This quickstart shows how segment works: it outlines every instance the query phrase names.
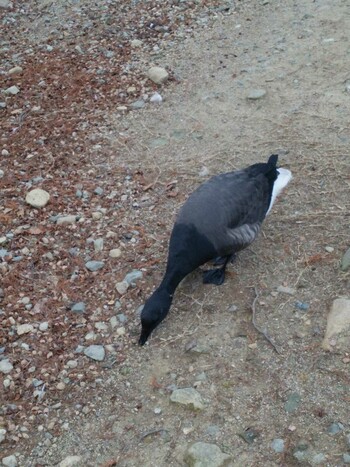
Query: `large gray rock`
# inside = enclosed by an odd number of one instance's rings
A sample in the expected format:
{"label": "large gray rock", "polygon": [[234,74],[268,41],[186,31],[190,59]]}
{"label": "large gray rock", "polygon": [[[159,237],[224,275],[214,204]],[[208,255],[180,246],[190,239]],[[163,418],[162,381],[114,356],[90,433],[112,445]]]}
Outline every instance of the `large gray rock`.
{"label": "large gray rock", "polygon": [[16,455],[12,455],[2,458],[2,465],[8,467],[15,467],[18,465],[17,460],[15,456]]}
{"label": "large gray rock", "polygon": [[327,318],[327,326],[325,335],[322,346],[325,350],[330,350],[335,349],[348,351],[350,347],[350,299],[344,298],[339,298],[334,300],[329,314]]}
{"label": "large gray rock", "polygon": [[175,389],[170,396],[170,400],[175,403],[189,407],[196,410],[204,410],[204,403],[202,398],[198,391],[193,388],[184,388],[182,389]]}
{"label": "large gray rock", "polygon": [[185,459],[186,464],[190,467],[222,467],[230,465],[233,459],[228,455],[222,452],[220,448],[217,445],[200,442],[196,442],[189,447],[185,455]]}

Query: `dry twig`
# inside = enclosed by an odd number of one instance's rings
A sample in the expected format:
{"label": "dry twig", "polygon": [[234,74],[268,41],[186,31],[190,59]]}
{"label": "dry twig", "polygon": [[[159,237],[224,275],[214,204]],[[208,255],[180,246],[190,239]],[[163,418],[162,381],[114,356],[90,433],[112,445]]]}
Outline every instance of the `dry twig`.
{"label": "dry twig", "polygon": [[267,333],[263,330],[256,324],[256,320],[255,318],[256,314],[256,310],[255,306],[259,296],[258,292],[256,287],[254,287],[255,295],[255,297],[251,306],[252,312],[252,323],[255,329],[261,334],[262,334],[272,347],[278,354],[280,354],[280,350],[278,348],[270,338]]}

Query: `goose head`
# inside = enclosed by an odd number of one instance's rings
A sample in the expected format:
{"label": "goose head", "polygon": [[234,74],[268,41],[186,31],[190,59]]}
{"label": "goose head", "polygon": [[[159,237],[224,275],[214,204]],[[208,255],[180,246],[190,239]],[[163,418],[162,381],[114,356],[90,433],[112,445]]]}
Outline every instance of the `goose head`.
{"label": "goose head", "polygon": [[142,327],[141,334],[138,343],[143,346],[148,339],[151,333],[160,323],[165,318],[169,311],[172,301],[173,296],[164,289],[158,288],[146,302],[143,309],[141,313],[141,321]]}

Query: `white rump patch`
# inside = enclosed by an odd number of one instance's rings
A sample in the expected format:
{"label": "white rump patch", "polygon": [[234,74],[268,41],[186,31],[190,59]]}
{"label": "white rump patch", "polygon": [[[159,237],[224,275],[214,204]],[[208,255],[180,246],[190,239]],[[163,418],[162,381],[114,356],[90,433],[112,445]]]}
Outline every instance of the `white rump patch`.
{"label": "white rump patch", "polygon": [[287,169],[282,168],[278,168],[277,170],[279,174],[274,184],[272,193],[271,200],[267,214],[269,213],[277,197],[287,185],[290,181],[292,178],[292,173]]}

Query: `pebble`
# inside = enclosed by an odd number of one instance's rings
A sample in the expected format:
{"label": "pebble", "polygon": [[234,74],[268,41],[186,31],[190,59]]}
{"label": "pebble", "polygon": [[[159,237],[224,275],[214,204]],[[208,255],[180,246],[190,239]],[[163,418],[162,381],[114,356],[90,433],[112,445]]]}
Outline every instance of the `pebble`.
{"label": "pebble", "polygon": [[112,258],[118,258],[120,257],[122,253],[120,249],[119,248],[115,248],[115,249],[110,250],[109,255]]}
{"label": "pebble", "polygon": [[77,220],[77,216],[75,215],[68,215],[66,216],[59,216],[56,221],[57,225],[72,224],[74,224]]}
{"label": "pebble", "polygon": [[214,425],[210,425],[206,428],[205,432],[207,435],[212,436],[217,436],[219,434],[220,430],[218,426]]}
{"label": "pebble", "polygon": [[102,219],[103,215],[103,213],[99,211],[94,212],[92,213],[92,217],[94,220],[98,220]]}
{"label": "pebble", "polygon": [[255,440],[258,436],[258,432],[253,428],[249,428],[240,433],[238,433],[241,438],[249,444],[253,444]]}
{"label": "pebble", "polygon": [[134,284],[136,280],[142,279],[143,275],[142,271],[138,270],[133,270],[125,276],[124,281],[129,285],[130,285]]}
{"label": "pebble", "polygon": [[277,287],[277,292],[282,293],[289,295],[295,295],[296,291],[294,288],[286,287],[281,285]]}
{"label": "pebble", "polygon": [[161,67],[152,67],[148,70],[147,74],[148,78],[152,81],[157,84],[161,84],[168,80],[169,75],[165,69]]}
{"label": "pebble", "polygon": [[58,467],[74,467],[78,465],[82,460],[81,456],[68,456],[58,464]]}
{"label": "pebble", "polygon": [[9,0],[0,0],[0,8],[8,9],[13,7],[13,5],[11,1]]}
{"label": "pebble", "polygon": [[69,368],[73,369],[77,367],[78,365],[78,361],[76,360],[69,360],[68,362],[67,360],[66,366]]}
{"label": "pebble", "polygon": [[111,328],[113,329],[118,326],[118,322],[117,317],[113,316],[112,316],[109,321],[110,323]]}
{"label": "pebble", "polygon": [[0,170],[0,178],[3,178],[5,174],[5,173],[1,168]]}
{"label": "pebble", "polygon": [[22,324],[17,326],[17,333],[19,336],[25,334],[32,332],[34,328],[33,327],[31,324]]}
{"label": "pebble", "polygon": [[330,246],[326,246],[325,248],[325,252],[326,250],[329,254],[330,253],[334,252],[334,248]]}
{"label": "pebble", "polygon": [[249,100],[257,100],[262,98],[267,94],[266,90],[262,89],[253,89],[248,93],[247,98]]}
{"label": "pebble", "polygon": [[301,399],[300,395],[297,393],[291,393],[288,397],[286,403],[285,402],[284,408],[287,413],[291,413],[295,411],[298,407],[300,403]]}
{"label": "pebble", "polygon": [[66,386],[63,382],[59,382],[56,386],[57,389],[61,391],[62,390],[64,390]]}
{"label": "pebble", "polygon": [[136,110],[138,109],[142,109],[145,105],[145,101],[141,99],[139,100],[138,100],[130,104],[130,106],[131,108]]}
{"label": "pebble", "polygon": [[115,310],[119,310],[121,307],[121,302],[117,299],[114,304],[114,308]]}
{"label": "pebble", "polygon": [[94,250],[97,252],[101,252],[103,249],[104,243],[103,238],[99,238],[99,239],[94,240]]}
{"label": "pebble", "polygon": [[20,91],[20,90],[17,86],[13,85],[15,86],[12,86],[8,88],[4,91],[5,94],[10,95],[17,95]]}
{"label": "pebble", "polygon": [[322,453],[318,453],[312,457],[312,463],[315,464],[320,464],[325,462],[326,458],[326,456]]}
{"label": "pebble", "polygon": [[104,191],[101,187],[97,187],[96,189],[95,187],[94,193],[97,195],[101,196],[104,192]]}
{"label": "pebble", "polygon": [[222,467],[227,465],[231,465],[232,458],[228,455],[222,452],[220,448],[216,445],[202,442],[196,442],[189,447],[186,452],[184,458],[185,461],[188,466],[197,467]]}
{"label": "pebble", "polygon": [[327,430],[328,433],[333,435],[338,433],[344,430],[344,425],[340,424],[342,423],[335,422],[330,425]]}
{"label": "pebble", "polygon": [[117,330],[117,335],[122,336],[123,334],[124,336],[126,331],[125,327],[119,327]]}
{"label": "pebble", "polygon": [[[346,352],[348,349],[348,342],[350,331],[350,299],[342,298],[334,299],[331,309],[327,318],[327,324],[325,336],[322,345],[323,349],[327,350],[331,350],[338,343],[340,347],[343,345]],[[343,334],[345,330],[348,336],[343,339],[339,339],[339,342],[337,342],[339,334]]]}
{"label": "pebble", "polygon": [[7,242],[8,240],[6,236],[2,236],[1,238],[0,236],[0,245],[1,245]]}
{"label": "pebble", "polygon": [[152,103],[159,104],[161,103],[163,99],[161,95],[157,92],[156,92],[151,96],[150,101]]}
{"label": "pebble", "polygon": [[193,388],[184,388],[182,389],[175,389],[170,396],[170,400],[175,403],[182,405],[187,406],[196,410],[204,410],[204,403],[202,398],[198,391]]}
{"label": "pebble", "polygon": [[309,309],[309,304],[299,301],[296,301],[295,303],[295,307],[299,309],[299,310],[306,311]]}
{"label": "pebble", "polygon": [[274,439],[271,444],[271,448],[276,452],[278,453],[282,453],[283,452],[285,447],[285,443],[283,439]]}
{"label": "pebble", "polygon": [[144,44],[143,43],[141,40],[135,39],[133,40],[131,40],[130,43],[131,47],[136,48],[140,47]]}
{"label": "pebble", "polygon": [[125,281],[120,281],[122,282],[118,282],[115,287],[118,292],[120,295],[124,295],[127,291],[129,287],[129,284]]}
{"label": "pebble", "polygon": [[343,455],[343,460],[345,464],[350,464],[350,454],[346,453],[344,454]]}
{"label": "pebble", "polygon": [[7,374],[11,372],[13,368],[13,366],[9,360],[8,359],[4,359],[0,361],[0,373]]}
{"label": "pebble", "polygon": [[48,322],[43,322],[39,324],[39,329],[42,333],[43,332],[47,331],[49,326]]}
{"label": "pebble", "polygon": [[198,174],[201,177],[205,177],[209,175],[209,169],[205,166],[203,166],[200,170]]}
{"label": "pebble", "polygon": [[343,272],[347,271],[350,267],[350,247],[345,253],[342,258],[340,267]]}
{"label": "pebble", "polygon": [[103,361],[105,357],[105,351],[103,346],[101,345],[90,345],[84,350],[84,354],[88,357],[94,360],[99,361]]}
{"label": "pebble", "polygon": [[0,429],[0,444],[5,440],[7,431],[5,430],[7,429],[1,428]]}
{"label": "pebble", "polygon": [[108,325],[105,323],[100,321],[95,323],[95,328],[100,331],[107,331],[108,329]]}
{"label": "pebble", "polygon": [[8,71],[8,74],[12,75],[14,74],[18,74],[23,72],[23,68],[19,66],[16,66],[12,68]]}
{"label": "pebble", "polygon": [[50,199],[50,194],[46,191],[39,188],[36,188],[27,193],[26,198],[26,203],[36,208],[42,208],[42,207],[46,206]]}
{"label": "pebble", "polygon": [[3,466],[10,467],[15,467],[19,464],[17,464],[17,460],[15,455],[12,455],[2,458],[2,462]]}
{"label": "pebble", "polygon": [[125,316],[122,312],[121,314],[118,314],[117,317],[120,323],[126,323],[127,321],[127,319],[126,314]]}
{"label": "pebble", "polygon": [[71,306],[71,311],[75,313],[84,313],[86,306],[84,302],[78,302]]}
{"label": "pebble", "polygon": [[162,412],[161,408],[157,407],[155,408],[154,409],[154,413],[157,415],[161,414]]}
{"label": "pebble", "polygon": [[85,266],[89,271],[94,272],[99,270],[104,267],[104,262],[102,261],[96,261],[92,260],[85,263]]}

